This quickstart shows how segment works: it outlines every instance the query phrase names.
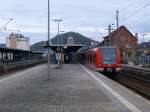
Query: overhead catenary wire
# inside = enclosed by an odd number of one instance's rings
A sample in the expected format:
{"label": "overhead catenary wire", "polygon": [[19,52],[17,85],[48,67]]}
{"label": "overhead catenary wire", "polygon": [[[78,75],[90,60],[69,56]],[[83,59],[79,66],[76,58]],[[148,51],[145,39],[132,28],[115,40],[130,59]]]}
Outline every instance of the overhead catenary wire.
{"label": "overhead catenary wire", "polygon": [[[142,14],[137,17],[127,22],[131,27],[133,25],[143,21],[143,16],[144,18],[144,20],[148,18],[145,17],[149,17],[148,16],[144,14],[145,15]],[[127,25],[127,24],[126,23],[126,25]],[[142,21],[141,21],[141,20],[142,20]]]}
{"label": "overhead catenary wire", "polygon": [[144,20],[140,21],[140,19],[135,20],[137,21],[132,21],[132,23],[130,22],[131,23],[130,26],[132,26],[142,23],[146,22],[149,18],[150,20],[150,15],[148,18],[144,18]]}
{"label": "overhead catenary wire", "polygon": [[[133,19],[129,21],[128,22],[129,25],[132,26],[142,23],[143,23],[147,20],[149,19],[150,15],[150,13],[146,13],[148,14],[143,14],[137,15],[139,16],[135,19]],[[142,20],[142,21],[141,22],[141,20]]]}
{"label": "overhead catenary wire", "polygon": [[[144,3],[146,4],[143,5],[142,7],[137,8],[137,10],[135,10],[134,12],[133,11],[129,11],[132,12],[133,15],[131,15],[131,13],[129,15],[127,15],[127,17],[125,18],[125,14],[124,17],[122,17],[122,21],[123,21],[122,24],[123,24],[125,25],[128,26],[128,24],[131,26],[131,25],[133,26],[134,25],[139,23],[136,22],[141,21],[141,19],[143,18],[143,16],[146,17],[145,14],[143,15],[143,14],[139,15],[141,11],[143,11],[143,9],[147,8],[150,5],[150,2],[147,2],[148,0],[144,0],[145,1]],[[134,20],[131,20],[131,17],[133,17],[134,16]],[[135,16],[138,16],[135,21]],[[141,19],[139,19],[139,16],[142,17]],[[147,3],[145,3],[146,1]],[[141,5],[140,5],[141,6]],[[135,12],[135,13],[134,13]],[[138,14],[138,15],[137,15]]]}
{"label": "overhead catenary wire", "polygon": [[126,19],[128,19],[139,13],[141,11],[150,5],[150,2],[147,3],[135,11],[131,13],[131,14],[126,17]]}
{"label": "overhead catenary wire", "polygon": [[123,8],[122,9],[123,11],[127,9],[129,9],[129,5],[132,5],[137,2],[134,1],[136,0],[131,0],[128,4],[128,5],[127,5]]}
{"label": "overhead catenary wire", "polygon": [[[130,1],[127,2],[125,6],[120,9],[119,10],[120,13],[121,11],[120,16],[120,24],[123,24],[121,25],[126,24],[127,20],[126,22],[125,18],[127,14],[131,8],[134,9],[132,8],[135,4],[135,3],[137,4],[137,2],[136,2],[135,1],[135,0],[130,0]],[[136,1],[138,1],[140,0],[136,0]],[[130,8],[129,6],[130,4]],[[130,10],[130,12],[131,12],[131,11]]]}

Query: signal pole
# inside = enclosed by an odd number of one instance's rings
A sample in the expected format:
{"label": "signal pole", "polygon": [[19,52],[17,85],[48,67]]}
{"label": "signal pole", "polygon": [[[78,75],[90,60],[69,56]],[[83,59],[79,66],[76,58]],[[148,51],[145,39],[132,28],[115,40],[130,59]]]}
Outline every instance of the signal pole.
{"label": "signal pole", "polygon": [[143,50],[142,48],[143,54],[142,52],[143,60],[143,66],[145,64],[144,59],[145,54],[144,53],[144,49],[147,49],[145,48],[146,46],[144,44],[145,40],[144,39],[147,34],[146,33],[142,33],[141,35],[143,38]]}
{"label": "signal pole", "polygon": [[120,47],[118,44],[119,31],[119,12],[117,8],[116,15],[116,25],[117,31],[116,29],[117,32],[116,41],[115,44],[116,42],[116,47]]}
{"label": "signal pole", "polygon": [[119,24],[119,12],[117,8],[116,15],[117,28],[118,30]]}
{"label": "signal pole", "polygon": [[146,33],[142,33],[141,35],[143,38],[143,44],[145,41],[145,39],[144,39],[147,34]]}

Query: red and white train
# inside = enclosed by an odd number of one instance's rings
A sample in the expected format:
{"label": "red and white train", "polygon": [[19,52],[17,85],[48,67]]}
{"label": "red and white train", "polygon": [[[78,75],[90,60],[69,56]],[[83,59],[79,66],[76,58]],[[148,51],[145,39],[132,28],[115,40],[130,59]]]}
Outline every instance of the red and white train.
{"label": "red and white train", "polygon": [[85,50],[81,50],[77,53],[78,55],[78,60],[82,63],[86,64],[97,70],[101,72],[119,72],[121,69],[120,53],[120,49],[115,47],[96,47],[98,48],[93,48]]}

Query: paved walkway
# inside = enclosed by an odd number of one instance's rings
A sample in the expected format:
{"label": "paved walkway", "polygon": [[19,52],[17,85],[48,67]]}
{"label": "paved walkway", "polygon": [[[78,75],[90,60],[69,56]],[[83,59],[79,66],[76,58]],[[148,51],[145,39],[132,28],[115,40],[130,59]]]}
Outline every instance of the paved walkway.
{"label": "paved walkway", "polygon": [[54,64],[52,67],[52,77],[51,81],[47,81],[47,67],[46,65],[42,65],[24,71],[13,75],[7,78],[0,79],[0,112],[118,112],[115,107],[112,103],[110,99],[101,91],[82,68],[78,65],[63,65],[63,69],[54,69]]}

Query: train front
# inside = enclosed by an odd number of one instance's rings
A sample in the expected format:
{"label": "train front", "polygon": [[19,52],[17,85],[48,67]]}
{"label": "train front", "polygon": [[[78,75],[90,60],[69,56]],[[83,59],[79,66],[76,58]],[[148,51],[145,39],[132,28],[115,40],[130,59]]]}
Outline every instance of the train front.
{"label": "train front", "polygon": [[99,57],[100,59],[100,66],[102,67],[104,72],[119,72],[121,69],[120,54],[120,49],[115,47],[102,47],[101,46],[100,51],[101,56]]}

